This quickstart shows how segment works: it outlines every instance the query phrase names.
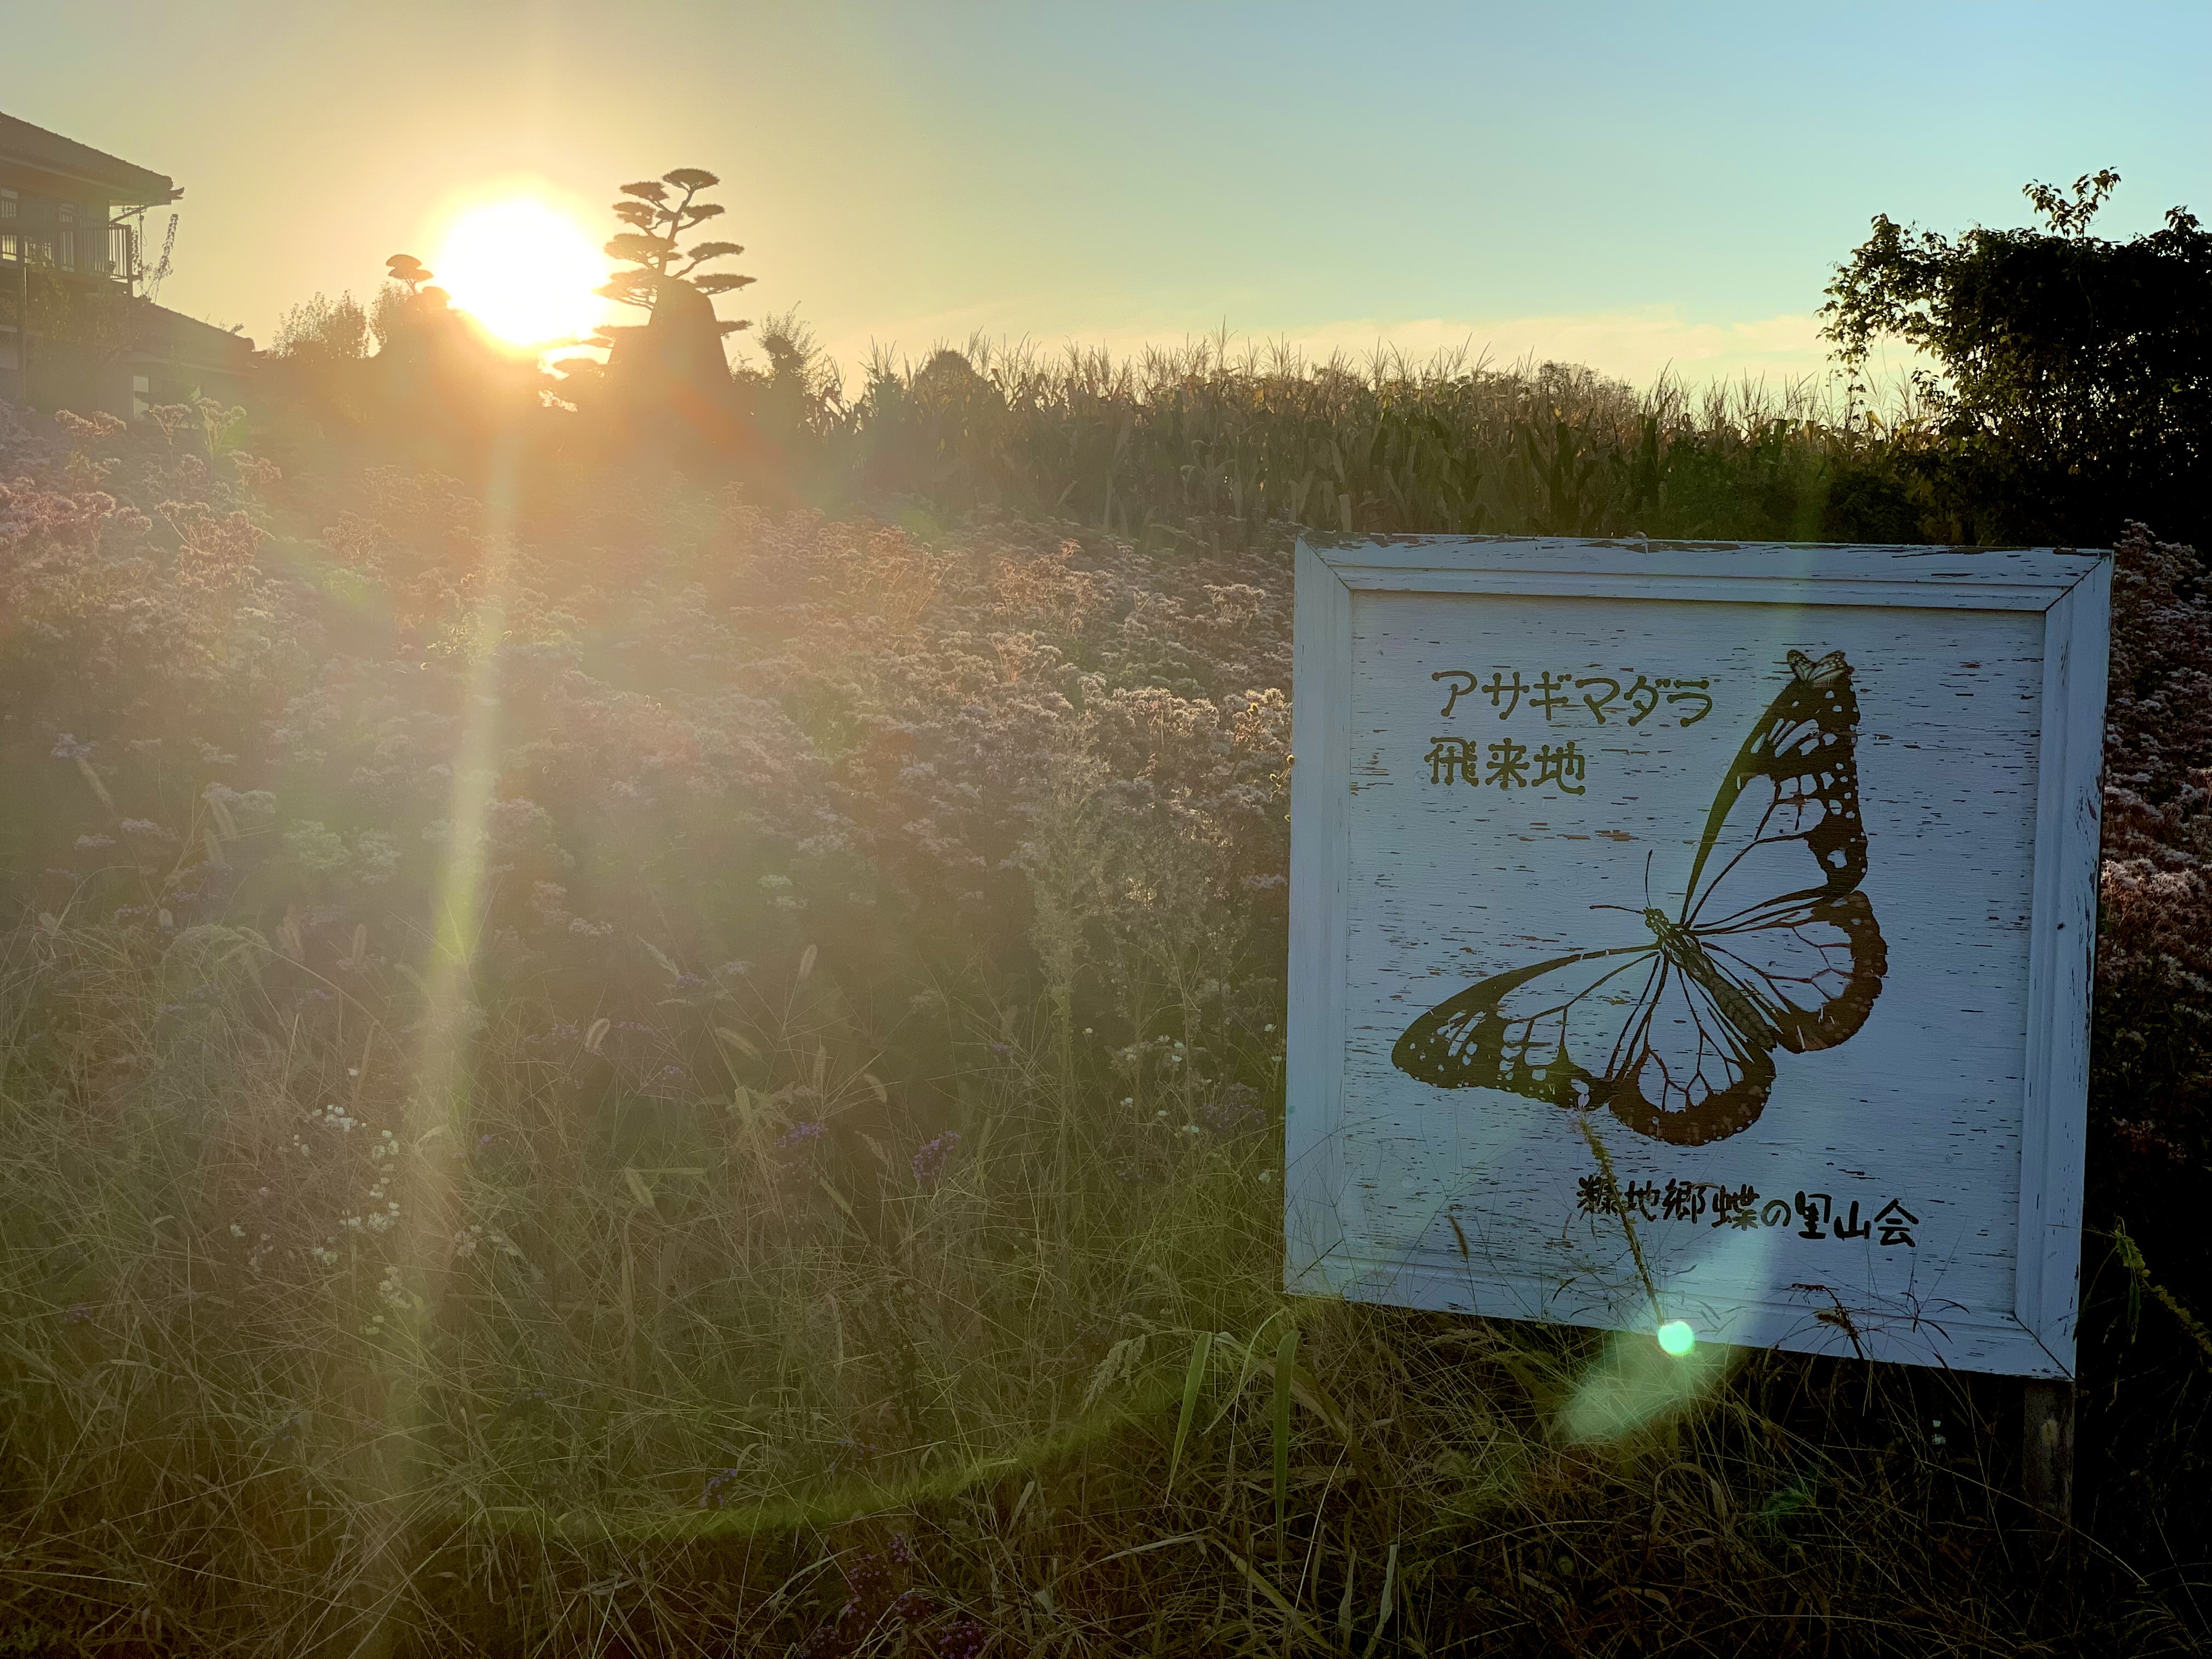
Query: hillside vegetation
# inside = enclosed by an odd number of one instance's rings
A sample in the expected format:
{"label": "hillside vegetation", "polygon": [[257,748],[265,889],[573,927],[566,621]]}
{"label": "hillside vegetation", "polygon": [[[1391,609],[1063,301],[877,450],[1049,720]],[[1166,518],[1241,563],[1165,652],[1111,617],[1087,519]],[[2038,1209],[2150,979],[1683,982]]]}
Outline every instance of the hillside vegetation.
{"label": "hillside vegetation", "polygon": [[[1605,1356],[1588,1334],[1284,1300],[1277,1287],[1289,591],[1282,539],[969,515],[954,530],[758,509],[741,492],[627,465],[570,472],[528,457],[477,485],[325,454],[312,483],[243,450],[225,410],[178,408],[143,438],[103,420],[10,427],[0,498],[7,930],[0,945],[0,1589],[20,1651],[501,1652],[1281,1651],[1735,1650],[1747,1630],[1778,1651],[2127,1650],[2189,1639],[2195,1355],[2186,1328],[2098,1245],[2116,1326],[2091,1333],[2081,1586],[2056,1595],[2012,1498],[2010,1390],[1989,1382],[1746,1353],[1660,1413],[1594,1438],[1563,1429]],[[2191,993],[2201,736],[2162,712],[2201,675],[2194,560],[2139,540],[2124,554],[2107,1013],[2103,1170],[2184,1193],[2203,1148],[2194,1030],[2130,1012]],[[2131,1212],[2127,1261],[2160,1267],[2169,1229]]]}
{"label": "hillside vegetation", "polygon": [[[1649,1390],[1631,1348],[1589,1334],[1284,1297],[1279,1223],[1291,539],[1300,529],[1856,539],[2051,538],[2101,496],[2037,495],[1951,391],[1881,422],[1758,397],[1639,393],[1578,370],[1224,360],[1218,350],[1048,362],[976,349],[875,369],[850,404],[787,319],[732,391],[739,447],[668,446],[491,383],[480,404],[417,396],[453,368],[451,330],[392,359],[295,350],[272,412],[171,405],[143,424],[0,410],[0,1654],[300,1655],[1743,1653],[2110,1654],[2195,1651],[2204,1640],[2201,1415],[2212,1273],[2193,1221],[2211,1154],[2209,595],[2196,554],[2121,523],[2117,591],[2077,1527],[2055,1539],[2017,1501],[2018,1389],[2002,1381],[1764,1353],[1720,1353]],[[1923,246],[1925,289],[1859,289],[1870,329],[1957,273]]]}

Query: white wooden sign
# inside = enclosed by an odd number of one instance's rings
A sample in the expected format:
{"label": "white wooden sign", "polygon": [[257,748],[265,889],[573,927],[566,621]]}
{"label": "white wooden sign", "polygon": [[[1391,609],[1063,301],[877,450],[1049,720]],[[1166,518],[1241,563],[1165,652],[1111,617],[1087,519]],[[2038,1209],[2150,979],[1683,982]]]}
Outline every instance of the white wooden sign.
{"label": "white wooden sign", "polygon": [[2047,1377],[2072,1375],[2111,564],[2103,553],[1412,538],[1300,544],[1297,571],[1286,1236],[1290,1288],[1391,1304],[1636,1331],[1683,1321],[1700,1339]]}

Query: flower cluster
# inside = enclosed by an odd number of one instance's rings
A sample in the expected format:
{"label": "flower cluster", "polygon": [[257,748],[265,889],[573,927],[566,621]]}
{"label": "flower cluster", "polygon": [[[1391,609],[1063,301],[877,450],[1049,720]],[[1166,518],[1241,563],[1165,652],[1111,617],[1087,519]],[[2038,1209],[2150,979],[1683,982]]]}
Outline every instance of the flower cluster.
{"label": "flower cluster", "polygon": [[947,1130],[940,1133],[922,1144],[912,1157],[911,1168],[915,1183],[925,1188],[933,1186],[942,1175],[945,1164],[960,1143],[961,1138],[957,1132]]}
{"label": "flower cluster", "polygon": [[2103,1161],[2102,1180],[2142,1187],[2202,1164],[2212,1150],[2212,730],[2199,713],[2212,696],[2212,599],[2194,549],[2160,543],[2136,525],[2117,547],[2106,745],[2104,851],[2094,1033],[2097,1112],[2118,1159]]}
{"label": "flower cluster", "polygon": [[[921,1572],[921,1555],[905,1533],[895,1533],[884,1548],[863,1547],[850,1550],[838,1560],[848,1597],[834,1615],[805,1638],[795,1650],[809,1659],[839,1659],[854,1652],[887,1622],[915,1636],[941,1612],[937,1597],[910,1582]],[[960,1614],[924,1638],[924,1650],[954,1659],[972,1659],[988,1642],[988,1633],[974,1619]]]}

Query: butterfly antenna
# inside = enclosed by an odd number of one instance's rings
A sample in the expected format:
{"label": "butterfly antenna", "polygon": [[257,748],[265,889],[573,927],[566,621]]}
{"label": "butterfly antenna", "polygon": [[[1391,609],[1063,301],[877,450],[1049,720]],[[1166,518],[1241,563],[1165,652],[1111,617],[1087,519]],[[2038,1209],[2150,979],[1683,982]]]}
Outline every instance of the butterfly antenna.
{"label": "butterfly antenna", "polygon": [[1645,908],[1650,908],[1651,905],[1650,875],[1652,860],[1656,853],[1655,848],[1647,851],[1647,858],[1644,880]]}

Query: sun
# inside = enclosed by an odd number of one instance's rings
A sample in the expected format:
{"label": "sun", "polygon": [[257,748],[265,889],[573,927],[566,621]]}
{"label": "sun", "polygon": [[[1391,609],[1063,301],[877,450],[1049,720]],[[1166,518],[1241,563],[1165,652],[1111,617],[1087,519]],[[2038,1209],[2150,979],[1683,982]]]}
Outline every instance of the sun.
{"label": "sun", "polygon": [[455,222],[434,263],[438,283],[446,289],[456,307],[475,317],[492,335],[517,347],[541,347],[588,332],[603,316],[604,303],[593,291],[608,278],[610,265],[596,243],[573,218],[536,198],[517,197],[471,209]]}

